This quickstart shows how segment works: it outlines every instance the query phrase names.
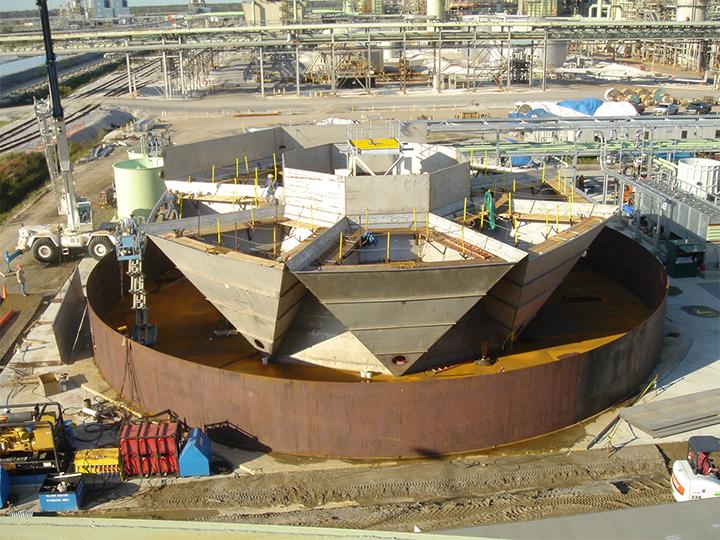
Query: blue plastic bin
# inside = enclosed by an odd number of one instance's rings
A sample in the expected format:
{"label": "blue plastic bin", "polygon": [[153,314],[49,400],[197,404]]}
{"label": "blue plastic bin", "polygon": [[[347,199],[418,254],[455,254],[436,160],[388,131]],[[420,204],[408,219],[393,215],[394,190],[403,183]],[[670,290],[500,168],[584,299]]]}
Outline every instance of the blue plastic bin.
{"label": "blue plastic bin", "polygon": [[210,440],[199,428],[192,428],[186,438],[178,462],[179,472],[181,477],[197,476],[209,476],[210,472],[210,457],[212,453]]}
{"label": "blue plastic bin", "polygon": [[[59,476],[47,476],[40,489],[39,498],[41,510],[45,512],[78,510],[81,503],[85,490],[83,475],[78,474]],[[64,485],[64,491],[60,491],[61,484]]]}

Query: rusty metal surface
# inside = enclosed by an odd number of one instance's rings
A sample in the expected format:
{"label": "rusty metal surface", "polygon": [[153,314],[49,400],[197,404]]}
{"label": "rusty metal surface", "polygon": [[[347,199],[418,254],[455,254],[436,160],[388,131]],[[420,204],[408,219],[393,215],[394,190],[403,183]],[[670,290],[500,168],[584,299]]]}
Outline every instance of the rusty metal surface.
{"label": "rusty metal surface", "polygon": [[[529,256],[514,267],[491,289],[481,303],[486,313],[499,332],[503,343],[509,335],[513,339],[517,338],[520,330],[539,310],[605,226],[605,220],[600,218],[588,218],[555,236],[545,243],[534,247]],[[563,242],[552,245],[552,239],[565,238]],[[552,246],[545,249],[545,245]]]}
{"label": "rusty metal surface", "polygon": [[650,315],[644,322],[593,350],[573,350],[553,361],[509,366],[503,373],[494,368],[477,369],[470,375],[432,377],[422,373],[405,379],[364,382],[359,378],[353,381],[313,380],[262,375],[260,371],[229,371],[180,359],[128,342],[103,321],[119,298],[117,264],[109,257],[100,262],[89,278],[87,289],[97,365],[111,386],[152,413],[170,409],[194,426],[226,423],[245,445],[288,453],[353,458],[381,458],[414,457],[470,451],[527,439],[568,426],[607,408],[627,396],[649,374],[659,358],[668,281],[659,262],[637,244],[612,230],[602,232],[581,263],[602,272],[627,287],[647,308]]}

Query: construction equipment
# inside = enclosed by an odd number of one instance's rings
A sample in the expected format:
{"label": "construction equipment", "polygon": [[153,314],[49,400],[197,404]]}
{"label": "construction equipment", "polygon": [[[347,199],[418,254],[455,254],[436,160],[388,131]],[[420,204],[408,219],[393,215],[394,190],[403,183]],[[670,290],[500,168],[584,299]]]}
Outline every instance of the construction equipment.
{"label": "construction equipment", "polygon": [[115,206],[116,202],[114,194],[115,193],[114,188],[111,186],[100,191],[99,196],[99,206],[104,209],[107,206]]}
{"label": "construction equipment", "polygon": [[16,404],[0,413],[0,464],[8,470],[17,469],[21,470],[54,469],[57,473],[66,470],[70,447],[64,434],[64,425],[61,407],[58,403],[43,403],[41,404]]}
{"label": "construction equipment", "polygon": [[687,459],[673,462],[671,482],[673,495],[677,501],[685,501],[709,498],[720,497],[720,472],[713,462],[713,458],[720,459],[720,440],[712,436],[694,436],[689,438],[688,443]]}
{"label": "construction equipment", "polygon": [[118,261],[128,261],[128,269],[127,274],[131,280],[130,291],[133,296],[133,304],[132,308],[135,312],[135,322],[131,335],[132,340],[146,346],[151,347],[155,346],[157,335],[157,325],[148,325],[148,313],[144,283],[145,276],[142,271],[142,260],[147,243],[147,236],[139,227],[133,216],[124,218],[117,223],[114,242]]}
{"label": "construction equipment", "polygon": [[47,0],[36,0],[36,4],[39,8],[46,54],[46,63],[50,96],[49,100],[35,100],[35,109],[57,206],[58,214],[67,216],[67,225],[34,225],[24,226],[20,229],[18,243],[16,249],[24,252],[30,250],[39,262],[51,262],[57,260],[60,253],[67,254],[74,249],[88,249],[94,258],[99,259],[113,249],[112,238],[109,229],[93,231],[91,204],[84,198],[76,197],[63,109],[61,103],[55,56],[53,50]]}

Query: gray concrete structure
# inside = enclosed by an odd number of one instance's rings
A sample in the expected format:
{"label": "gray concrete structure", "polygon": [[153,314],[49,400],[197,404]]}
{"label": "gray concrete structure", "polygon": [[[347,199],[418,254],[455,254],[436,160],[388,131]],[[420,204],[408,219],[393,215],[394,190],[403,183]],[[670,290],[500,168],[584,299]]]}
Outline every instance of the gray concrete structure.
{"label": "gray concrete structure", "polygon": [[[245,172],[244,160],[246,156],[250,157],[250,172],[257,166],[269,166],[273,164],[273,153],[277,156],[278,163],[287,156],[293,156],[292,151],[310,148],[325,144],[329,141],[347,140],[348,127],[344,125],[313,125],[309,126],[281,126],[251,131],[237,135],[180,146],[165,147],[165,179],[187,179],[188,175],[210,170],[214,166],[227,168],[227,176],[233,176],[235,172],[235,159],[239,159],[240,172]],[[427,139],[427,126],[422,123],[404,124],[401,132],[404,140],[413,142],[424,143]],[[390,128],[383,123],[372,127],[375,137],[389,136]],[[291,161],[283,165],[288,167],[303,168],[308,162]],[[307,153],[291,159],[310,159],[311,154]],[[323,161],[328,167],[330,162]]]}
{"label": "gray concrete structure", "polygon": [[131,16],[131,11],[127,0],[92,0],[92,6],[93,16],[96,18],[112,18],[127,17]]}

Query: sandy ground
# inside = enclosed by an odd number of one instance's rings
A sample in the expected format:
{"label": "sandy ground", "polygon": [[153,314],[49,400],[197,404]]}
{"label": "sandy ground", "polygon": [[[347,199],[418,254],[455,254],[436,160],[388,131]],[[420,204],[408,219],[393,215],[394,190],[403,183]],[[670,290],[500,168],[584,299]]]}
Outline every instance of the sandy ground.
{"label": "sandy ground", "polygon": [[127,497],[131,489],[127,485],[107,492],[106,496],[115,499],[83,512],[111,517],[196,520],[235,523],[369,529],[406,532],[418,529],[427,531],[652,505],[673,502],[669,484],[667,464],[682,455],[686,447],[680,442],[659,447],[650,445],[576,452],[557,452],[534,454],[501,454],[422,462],[361,465],[335,469],[250,475],[242,473],[194,481],[190,483],[170,479]]}
{"label": "sandy ground", "polygon": [[[325,469],[322,461],[276,455],[274,459],[295,464],[294,470],[251,474],[241,470],[242,454],[232,449],[215,449],[228,458],[236,470],[229,475],[189,481],[173,478],[137,481],[93,492],[87,500],[85,513],[119,516],[388,530],[392,531],[433,530],[673,502],[667,466],[685,453],[684,443],[616,448],[610,447],[570,453],[562,438],[574,438],[578,426],[542,444],[516,447],[452,459],[415,462],[361,464],[344,462]],[[359,119],[370,114],[407,120],[421,115],[452,118],[466,109],[502,118],[516,100],[541,99],[555,100],[600,97],[607,87],[557,84],[546,94],[525,89],[514,93],[499,93],[488,87],[477,93],[417,91],[405,96],[392,92],[370,96],[349,93],[337,98],[319,97],[305,90],[302,96],[279,95],[261,101],[254,93],[218,94],[196,101],[174,101],[117,99],[105,102],[105,107],[120,107],[138,117],[154,116],[172,129],[174,141],[180,144],[235,134],[249,127],[258,127],[285,122],[304,122],[336,116]],[[27,267],[28,292],[49,298],[64,282],[79,259],[70,259],[54,266],[35,263],[30,253],[16,259]],[[100,190],[112,184],[112,164],[127,157],[118,149],[111,157],[75,167],[76,191],[95,203]],[[53,197],[49,193],[33,201],[0,228],[0,248],[12,250],[17,237],[17,228],[23,223],[45,223],[55,221]],[[95,225],[112,217],[112,211],[96,208]],[[2,279],[11,293],[20,291],[13,275]],[[682,87],[682,92],[703,95],[707,89]],[[3,111],[11,117],[28,113],[24,110]],[[277,115],[265,116],[268,110],[280,111]]]}

